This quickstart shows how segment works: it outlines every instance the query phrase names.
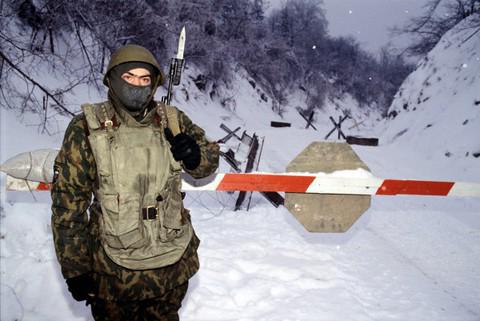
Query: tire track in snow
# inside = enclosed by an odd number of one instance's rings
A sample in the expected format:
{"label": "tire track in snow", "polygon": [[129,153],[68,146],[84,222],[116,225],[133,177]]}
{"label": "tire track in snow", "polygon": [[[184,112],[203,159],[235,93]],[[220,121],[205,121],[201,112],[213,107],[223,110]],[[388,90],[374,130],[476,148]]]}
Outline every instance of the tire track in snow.
{"label": "tire track in snow", "polygon": [[472,316],[476,318],[480,318],[480,315],[476,312],[472,310],[458,299],[456,295],[447,289],[441,286],[441,283],[431,275],[421,268],[419,264],[414,260],[410,258],[392,242],[376,231],[370,227],[365,227],[365,230],[381,241],[382,243],[387,245],[387,247],[391,249],[396,253],[396,257],[402,260],[405,264],[410,266],[420,273],[424,278],[429,280],[434,286],[439,288],[444,293],[448,296],[462,308]]}

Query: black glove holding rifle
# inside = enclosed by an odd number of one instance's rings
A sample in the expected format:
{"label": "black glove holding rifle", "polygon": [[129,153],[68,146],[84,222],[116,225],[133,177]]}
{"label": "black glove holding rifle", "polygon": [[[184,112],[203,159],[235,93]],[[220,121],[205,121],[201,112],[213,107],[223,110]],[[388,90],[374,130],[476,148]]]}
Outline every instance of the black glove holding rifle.
{"label": "black glove holding rifle", "polygon": [[174,136],[172,132],[169,128],[165,128],[165,134],[166,138],[171,145],[170,149],[176,161],[182,161],[185,167],[189,170],[193,170],[200,164],[201,158],[201,153],[199,145],[196,143],[195,139],[188,135],[184,133],[180,133]]}

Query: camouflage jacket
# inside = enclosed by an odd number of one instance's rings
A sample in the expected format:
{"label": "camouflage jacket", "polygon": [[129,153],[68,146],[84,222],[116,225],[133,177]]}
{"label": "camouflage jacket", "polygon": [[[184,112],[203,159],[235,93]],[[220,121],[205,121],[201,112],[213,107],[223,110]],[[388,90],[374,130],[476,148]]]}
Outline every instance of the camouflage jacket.
{"label": "camouflage jacket", "polygon": [[[66,131],[62,146],[55,160],[55,177],[51,193],[52,199],[52,228],[56,253],[59,260],[64,278],[68,278],[92,271],[98,287],[98,298],[110,300],[139,300],[158,296],[186,281],[200,268],[196,251],[200,242],[195,234],[184,254],[177,263],[159,269],[138,271],[127,269],[113,263],[108,257],[100,244],[98,226],[101,211],[99,202],[92,198],[93,192],[97,185],[97,177],[95,160],[87,139],[87,127],[84,114],[80,114],[72,119]],[[194,170],[183,169],[194,177],[198,178],[207,176],[215,171],[218,165],[219,149],[218,144],[210,142],[206,139],[204,131],[190,120],[183,112],[179,111],[178,119],[181,131],[193,137],[199,145],[201,150],[201,164]]]}

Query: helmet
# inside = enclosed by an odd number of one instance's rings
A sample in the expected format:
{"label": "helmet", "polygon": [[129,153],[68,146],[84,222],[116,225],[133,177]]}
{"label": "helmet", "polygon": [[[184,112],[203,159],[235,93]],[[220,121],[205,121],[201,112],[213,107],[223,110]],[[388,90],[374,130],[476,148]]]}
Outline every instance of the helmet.
{"label": "helmet", "polygon": [[108,76],[111,70],[115,67],[121,64],[128,62],[143,62],[152,65],[157,72],[157,78],[151,81],[158,86],[163,85],[164,78],[159,65],[156,59],[151,52],[147,49],[143,47],[138,45],[128,44],[116,50],[112,55],[103,79],[103,83],[108,87]]}

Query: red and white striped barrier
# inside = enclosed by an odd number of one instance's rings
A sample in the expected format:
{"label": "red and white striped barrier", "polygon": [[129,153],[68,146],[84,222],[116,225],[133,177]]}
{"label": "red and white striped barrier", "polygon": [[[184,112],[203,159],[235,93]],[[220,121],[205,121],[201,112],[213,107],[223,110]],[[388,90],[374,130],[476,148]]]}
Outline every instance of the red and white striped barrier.
{"label": "red and white striped barrier", "polygon": [[372,195],[404,195],[474,197],[480,197],[480,183],[410,180],[386,179],[371,177],[340,177],[322,173],[317,175],[309,174],[290,173],[278,174],[262,173],[240,174],[217,174],[212,182],[206,185],[195,187],[184,181],[182,186],[182,190],[206,190],[229,191],[233,190],[266,192],[270,191],[300,193],[337,194]]}
{"label": "red and white striped barrier", "polygon": [[[208,183],[200,186],[196,186],[190,182],[183,180],[182,185],[182,190],[187,191],[239,191],[276,192],[332,194],[367,195],[406,195],[462,197],[480,197],[480,183],[438,181],[383,179],[364,174],[360,175],[344,176],[353,173],[358,173],[358,171],[343,171],[340,176],[336,173],[330,174],[320,173],[316,174],[306,173],[283,173],[279,174],[267,173],[253,173],[243,174],[227,173],[214,175]],[[50,189],[50,184],[28,181],[7,176],[6,189],[12,191],[44,191]]]}
{"label": "red and white striped barrier", "polygon": [[6,184],[6,190],[9,191],[49,191],[51,188],[51,184],[47,182],[38,182],[22,179],[15,178],[11,176],[7,175]]}

